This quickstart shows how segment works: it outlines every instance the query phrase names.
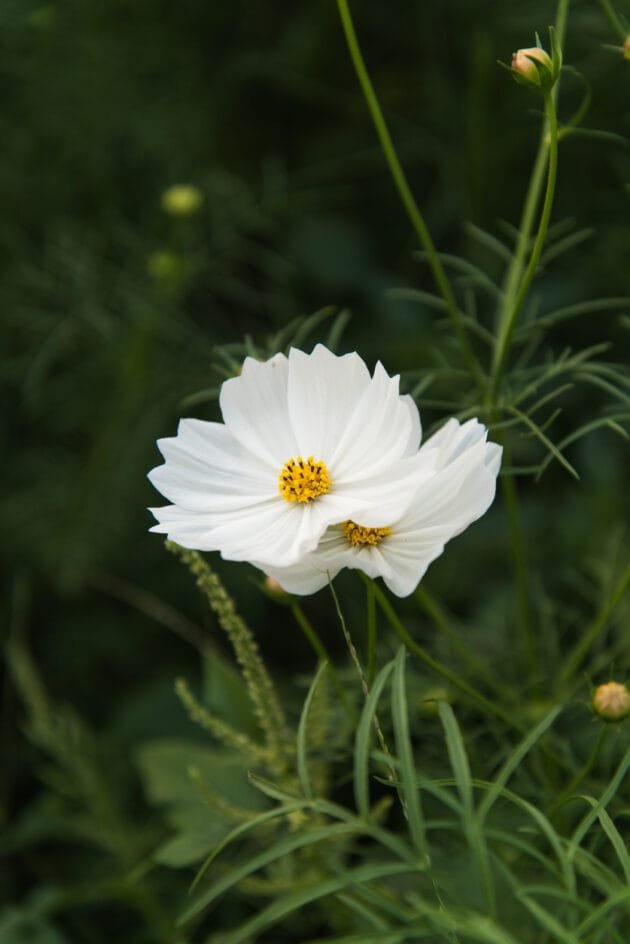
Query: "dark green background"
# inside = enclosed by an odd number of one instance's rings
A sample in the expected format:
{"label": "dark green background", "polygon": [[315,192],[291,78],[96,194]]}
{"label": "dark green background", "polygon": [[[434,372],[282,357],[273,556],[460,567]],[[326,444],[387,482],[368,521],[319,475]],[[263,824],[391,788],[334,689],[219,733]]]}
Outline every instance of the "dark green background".
{"label": "dark green background", "polygon": [[[182,711],[170,692],[176,674],[198,675],[196,651],[121,599],[119,579],[161,598],[197,622],[205,619],[188,576],[164,550],[145,507],[160,502],[146,480],[146,471],[160,461],[154,439],[174,433],[178,415],[219,416],[212,400],[183,408],[183,398],[219,383],[212,346],[252,336],[257,344],[292,319],[331,304],[354,313],[340,348],[359,351],[371,365],[379,357],[391,373],[427,366],[445,337],[429,310],[386,297],[391,286],[433,287],[426,267],[412,256],[417,246],[389,178],[350,64],[333,0],[250,2],[83,0],[45,5],[6,0],[0,13],[3,54],[0,64],[0,267],[3,490],[0,499],[5,625],[26,638],[52,699],[73,704],[122,760],[139,738],[182,729]],[[409,179],[439,248],[489,263],[462,226],[467,220],[496,233],[499,218],[516,224],[538,138],[537,100],[496,65],[553,21],[555,4],[399,0],[396,4],[355,2],[353,9],[367,60]],[[562,145],[555,220],[571,218],[594,235],[545,271],[540,290],[546,309],[592,297],[627,294],[629,149],[618,141],[576,136]],[[569,454],[584,476],[579,486],[553,465],[538,485],[522,480],[528,548],[541,576],[570,600],[572,574],[610,545],[627,513],[627,447],[610,434],[596,434]],[[617,42],[596,3],[577,2],[571,15],[565,58],[588,78],[594,98],[584,126],[630,137],[629,64],[601,44]],[[480,612],[492,594],[510,586],[502,513],[499,507],[434,566],[429,579],[457,613]],[[275,671],[286,678],[313,665],[311,653],[286,614],[243,577],[257,577],[249,567],[215,562],[252,622]],[[40,793],[39,754],[22,738],[23,708],[10,682],[4,695],[2,817],[12,821]],[[31,884],[74,875],[81,862],[78,851],[50,842],[15,857],[7,873],[7,899],[20,902]],[[628,348],[618,314],[568,323],[549,339],[554,349],[612,339],[611,359],[627,362]],[[202,210],[190,220],[171,220],[161,208],[161,192],[178,181],[197,185],[205,196]],[[323,594],[310,607],[331,647],[342,652],[328,599]],[[151,255],[164,250],[177,254],[177,270],[171,278],[151,275]],[[587,393],[567,402],[566,429],[591,408]],[[560,113],[569,115],[580,99],[579,81],[568,76]],[[443,419],[438,410],[422,410],[427,425]],[[120,918],[107,912],[112,929],[120,928]],[[350,611],[355,584],[347,582]]]}

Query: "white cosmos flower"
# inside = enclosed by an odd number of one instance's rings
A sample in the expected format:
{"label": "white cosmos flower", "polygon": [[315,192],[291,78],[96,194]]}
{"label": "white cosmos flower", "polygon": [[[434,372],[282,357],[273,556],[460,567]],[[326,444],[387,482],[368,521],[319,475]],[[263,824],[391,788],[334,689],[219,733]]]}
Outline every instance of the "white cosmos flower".
{"label": "white cosmos flower", "polygon": [[224,382],[219,398],[224,424],[193,419],[181,419],[176,437],[157,441],[165,462],[148,474],[152,484],[173,504],[151,510],[159,523],[152,528],[185,547],[200,550],[219,550],[225,559],[254,561],[263,566],[282,567],[293,564],[315,549],[328,526],[353,518],[370,527],[398,519],[408,506],[419,484],[432,478],[439,449],[418,449],[421,436],[420,417],[411,397],[399,395],[399,377],[389,377],[379,362],[372,377],[357,353],[336,356],[319,344],[310,355],[296,349],[263,362],[247,357],[240,376]]}
{"label": "white cosmos flower", "polygon": [[359,516],[328,528],[315,551],[290,568],[260,567],[289,593],[310,594],[321,588],[343,568],[360,569],[372,578],[380,576],[392,592],[403,598],[413,591],[431,563],[443,552],[446,543],[487,511],[493,500],[502,451],[499,445],[486,441],[487,429],[474,418],[462,425],[452,418],[420,448],[419,454],[438,451],[438,459],[431,475],[418,483],[412,502],[401,514],[388,518],[382,515],[379,527],[371,527]]}

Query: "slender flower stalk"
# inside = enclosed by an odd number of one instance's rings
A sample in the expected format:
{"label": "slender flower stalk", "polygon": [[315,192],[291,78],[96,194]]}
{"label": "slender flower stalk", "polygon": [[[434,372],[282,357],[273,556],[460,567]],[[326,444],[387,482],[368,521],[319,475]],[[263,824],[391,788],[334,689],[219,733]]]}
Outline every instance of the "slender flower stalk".
{"label": "slender flower stalk", "polygon": [[[427,666],[464,694],[472,701],[489,713],[502,720],[518,730],[523,730],[523,727],[508,710],[491,701],[475,689],[456,673],[432,656],[414,640],[402,623],[383,591],[375,584],[374,589],[377,602],[392,627],[406,647]],[[361,574],[362,578],[367,582],[368,578]]]}
{"label": "slender flower stalk", "polygon": [[618,34],[622,41],[625,41],[628,35],[628,30],[624,27],[623,23],[610,2],[610,0],[599,0],[600,5],[611,25],[613,29]]}
{"label": "slender flower stalk", "polygon": [[317,655],[320,661],[327,664],[339,697],[350,720],[353,724],[357,724],[357,717],[335,667],[331,656],[311,622],[298,601],[294,600],[291,605],[291,611],[302,632]]}
{"label": "slender flower stalk", "polygon": [[602,725],[595,743],[591,752],[584,765],[576,774],[565,789],[558,796],[551,811],[551,815],[555,814],[574,793],[575,791],[586,778],[597,762],[600,756],[609,730],[606,725]]}
{"label": "slender flower stalk", "polygon": [[540,668],[538,647],[531,609],[529,572],[526,545],[519,509],[517,492],[514,476],[505,475],[500,479],[516,580],[516,596],[525,657],[529,667],[531,681],[535,686],[539,680]]}
{"label": "slender flower stalk", "polygon": [[362,54],[347,0],[337,0],[338,9],[352,62],[374,124],[377,135],[393,180],[407,215],[420,242],[424,249],[437,286],[445,302],[447,311],[464,357],[480,388],[485,389],[486,381],[482,370],[470,344],[456,300],[425,221],[413,195],[397,154]]}
{"label": "slender flower stalk", "polygon": [[628,565],[614,586],[610,594],[605,600],[595,618],[580,637],[573,649],[566,658],[559,681],[560,686],[563,690],[570,684],[575,674],[591,648],[597,641],[605,629],[612,614],[630,587],[630,565]]}
{"label": "slender flower stalk", "polygon": [[490,397],[491,405],[496,404],[498,398],[509,351],[512,335],[536,272],[548,230],[554,198],[557,174],[558,148],[558,124],[554,98],[550,90],[545,90],[544,97],[548,127],[549,151],[545,197],[537,233],[526,270],[521,281],[513,304],[510,309],[506,310],[500,323],[494,351]]}

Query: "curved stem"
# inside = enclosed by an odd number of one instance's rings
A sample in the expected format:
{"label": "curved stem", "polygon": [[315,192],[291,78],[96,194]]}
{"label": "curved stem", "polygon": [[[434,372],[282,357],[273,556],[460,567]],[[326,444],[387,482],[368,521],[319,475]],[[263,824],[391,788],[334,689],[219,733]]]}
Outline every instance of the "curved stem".
{"label": "curved stem", "polygon": [[445,302],[448,315],[462,352],[470,370],[482,390],[486,384],[483,372],[471,347],[457,303],[424,219],[412,193],[403,169],[401,165],[362,55],[347,0],[336,0],[350,55],[392,178],[407,215],[420,242],[424,249],[437,286]]}
{"label": "curved stem", "polygon": [[[515,481],[512,475],[502,475],[500,481],[509,534],[516,581],[516,595],[525,657],[529,667],[531,681],[535,688],[540,682],[540,669],[539,652],[533,620],[530,599],[530,584],[527,548],[522,526]],[[508,443],[503,441],[504,461],[509,462],[509,450]]]}
{"label": "curved stem", "polygon": [[607,0],[599,0],[600,5],[602,8],[612,27],[618,34],[622,42],[626,40],[628,33],[611,3]]}
{"label": "curved stem", "polygon": [[486,711],[498,717],[510,726],[523,731],[523,726],[517,722],[513,714],[491,701],[471,686],[466,681],[428,653],[425,649],[418,644],[403,625],[391,604],[381,589],[375,585],[374,592],[378,603],[393,629],[407,648],[425,664]]}
{"label": "curved stem", "polygon": [[321,662],[326,662],[338,694],[346,712],[352,724],[357,724],[357,716],[349,700],[345,689],[340,679],[331,656],[299,603],[296,601],[291,604],[291,611],[296,621]]}
{"label": "curved stem", "polygon": [[[554,199],[557,171],[558,143],[558,124],[554,96],[548,91],[544,93],[548,127],[549,155],[547,170],[547,180],[545,197],[537,234],[527,267],[519,286],[513,305],[505,311],[501,321],[494,353],[491,391],[490,395],[492,404],[496,403],[506,364],[511,338],[519,316],[537,269],[547,233]],[[532,213],[535,206],[531,187],[527,202],[531,202],[531,206],[526,206],[526,214]]]}
{"label": "curved stem", "polygon": [[596,642],[606,627],[609,619],[627,591],[630,587],[630,565],[628,565],[613,588],[611,593],[605,600],[596,617],[584,632],[565,660],[564,667],[559,680],[561,689],[566,688],[591,648]]}
{"label": "curved stem", "polygon": [[550,814],[551,815],[555,814],[570,797],[576,789],[584,780],[591,771],[600,756],[609,728],[603,723],[592,751],[583,767],[578,772],[556,800]]}

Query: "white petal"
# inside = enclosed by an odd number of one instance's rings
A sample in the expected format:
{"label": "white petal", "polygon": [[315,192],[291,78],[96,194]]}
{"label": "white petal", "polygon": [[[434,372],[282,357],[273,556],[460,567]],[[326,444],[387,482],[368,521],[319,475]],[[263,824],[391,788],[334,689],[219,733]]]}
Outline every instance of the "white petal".
{"label": "white petal", "polygon": [[224,522],[213,528],[212,537],[225,559],[257,562],[274,566],[288,566],[294,564],[307,553],[315,549],[328,523],[319,510],[316,502],[301,504],[288,503],[278,496],[278,500],[263,506],[253,507],[246,515],[226,517]]}
{"label": "white petal", "polygon": [[300,451],[292,431],[288,408],[287,397],[289,366],[287,358],[280,353],[266,362],[262,363],[252,358],[246,358],[240,376],[224,382],[221,389],[220,404],[225,424],[242,445],[272,467],[278,475],[285,462]]}
{"label": "white petal", "polygon": [[476,419],[471,419],[462,425],[457,419],[451,418],[434,434],[423,444],[422,448],[434,448],[439,450],[438,467],[443,468],[478,442],[485,439],[487,435],[487,428]]}
{"label": "white petal", "polygon": [[355,353],[339,356],[333,354],[321,345],[317,345],[310,356],[296,349],[291,349],[289,356],[288,395],[288,407],[299,453],[305,457],[312,455],[317,459],[322,459],[329,465],[337,442],[350,421],[364,392],[370,384],[369,372],[363,360]]}
{"label": "white petal", "polygon": [[422,429],[420,416],[418,408],[415,402],[411,396],[407,394],[400,398],[409,411],[411,422],[410,436],[405,455],[411,455],[416,452],[420,445],[422,437]]}
{"label": "white petal", "polygon": [[[496,447],[479,439],[474,445],[459,455],[450,464],[436,472],[434,476],[420,486],[411,510],[399,524],[399,530],[413,531],[432,526],[445,526],[451,528],[454,534],[458,533],[483,514],[493,501],[496,485]],[[484,464],[489,456],[490,469]]]}
{"label": "white petal", "polygon": [[306,595],[314,593],[326,586],[336,575],[339,570],[328,571],[322,570],[309,555],[304,559],[292,566],[283,568],[277,568],[255,563],[265,574],[276,579],[286,592],[298,595]]}
{"label": "white petal", "polygon": [[414,419],[408,398],[399,396],[399,377],[389,377],[380,363],[377,363],[372,381],[363,394],[350,420],[338,441],[330,461],[330,473],[341,479],[367,478],[379,473],[417,447],[416,438],[419,434],[419,418]]}
{"label": "white petal", "polygon": [[226,427],[220,424],[188,419],[180,420],[177,437],[158,440],[158,446],[166,462],[149,473],[149,480],[167,499],[190,510],[220,512],[246,507],[266,501],[277,493],[277,475],[257,457],[243,448]]}
{"label": "white petal", "polygon": [[421,450],[413,456],[403,459],[379,473],[358,481],[333,484],[335,498],[347,508],[347,513],[336,521],[351,518],[359,524],[369,527],[377,527],[388,526],[405,514],[414,501],[419,488],[426,482],[432,481],[435,474],[434,468],[435,450]]}
{"label": "white petal", "polygon": [[149,531],[166,534],[168,539],[186,548],[198,550],[214,550],[218,549],[212,538],[213,525],[203,513],[183,509],[173,505],[149,509],[159,523],[151,527]]}
{"label": "white petal", "polygon": [[417,553],[406,555],[393,548],[387,552],[387,559],[391,569],[390,575],[384,577],[385,583],[392,592],[399,597],[406,597],[414,591],[430,565],[444,550],[444,544],[434,544],[422,557]]}

